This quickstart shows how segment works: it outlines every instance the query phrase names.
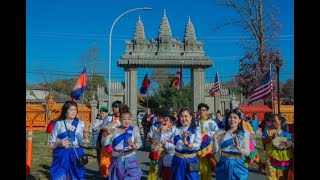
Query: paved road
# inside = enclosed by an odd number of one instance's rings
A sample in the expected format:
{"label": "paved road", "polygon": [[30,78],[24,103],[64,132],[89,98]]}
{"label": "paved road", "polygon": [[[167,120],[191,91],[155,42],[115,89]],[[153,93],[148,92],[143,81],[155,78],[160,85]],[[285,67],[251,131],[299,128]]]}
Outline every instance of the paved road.
{"label": "paved road", "polygon": [[[147,176],[150,164],[150,161],[148,157],[149,151],[138,150],[137,153],[140,166],[140,167],[142,171],[142,176],[141,180],[147,180]],[[100,175],[98,169],[98,164],[96,163],[94,163],[87,167],[86,178],[86,179],[91,180],[98,180],[103,179]],[[249,180],[257,180],[266,179],[266,178],[265,174],[261,174],[257,172],[258,167],[254,164],[250,166],[249,171]],[[147,149],[150,149],[148,142],[147,143]],[[215,179],[213,174],[212,179]]]}

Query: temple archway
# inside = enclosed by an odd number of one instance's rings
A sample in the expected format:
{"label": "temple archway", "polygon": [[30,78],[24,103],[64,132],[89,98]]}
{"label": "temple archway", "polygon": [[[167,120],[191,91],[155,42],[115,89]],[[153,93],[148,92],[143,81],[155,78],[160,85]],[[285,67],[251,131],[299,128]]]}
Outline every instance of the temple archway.
{"label": "temple archway", "polygon": [[[185,30],[184,38],[182,41],[172,38],[172,34],[169,22],[165,11],[164,11],[157,38],[154,38],[149,41],[146,40],[144,28],[142,21],[139,17],[134,34],[134,40],[126,40],[126,49],[124,53],[118,61],[118,66],[124,68],[125,72],[125,104],[129,105],[132,112],[137,112],[137,68],[178,68],[182,66],[191,70],[191,80],[192,102],[193,110],[196,110],[198,104],[205,101],[205,69],[210,67],[213,65],[213,61],[209,57],[205,55],[204,48],[204,41],[197,41],[194,27],[189,16],[189,18]],[[136,119],[136,113],[133,113],[133,119]]]}

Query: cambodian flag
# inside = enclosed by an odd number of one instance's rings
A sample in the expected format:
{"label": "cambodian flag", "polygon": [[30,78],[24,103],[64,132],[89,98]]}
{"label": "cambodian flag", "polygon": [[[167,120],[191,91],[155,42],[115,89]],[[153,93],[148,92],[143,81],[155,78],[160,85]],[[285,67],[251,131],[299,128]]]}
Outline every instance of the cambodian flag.
{"label": "cambodian flag", "polygon": [[80,95],[87,90],[88,86],[87,88],[86,79],[86,67],[84,67],[84,68],[78,79],[76,84],[72,90],[71,93],[72,101],[75,101],[80,99]]}
{"label": "cambodian flag", "polygon": [[146,72],[146,74],[143,81],[142,85],[140,89],[140,93],[142,94],[146,94],[148,90],[148,89],[150,86],[150,80],[148,79],[148,75]]}
{"label": "cambodian flag", "polygon": [[179,68],[175,76],[171,82],[170,84],[172,88],[173,87],[174,87],[178,90],[181,88],[183,83],[182,82],[182,68]]}

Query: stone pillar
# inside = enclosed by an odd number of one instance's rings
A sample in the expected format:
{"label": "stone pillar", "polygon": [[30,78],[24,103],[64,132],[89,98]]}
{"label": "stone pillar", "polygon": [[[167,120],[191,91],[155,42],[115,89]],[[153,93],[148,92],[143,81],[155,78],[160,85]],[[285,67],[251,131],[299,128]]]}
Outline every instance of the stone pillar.
{"label": "stone pillar", "polygon": [[205,102],[204,87],[204,78],[205,80],[204,74],[205,76],[204,69],[202,68],[194,68],[196,69],[191,69],[191,83],[192,101],[193,111],[195,112],[197,111],[197,107],[199,103],[203,103]]}
{"label": "stone pillar", "polygon": [[[137,69],[135,68],[126,68],[125,71],[125,99],[124,103],[129,106],[130,110],[130,111],[132,114],[131,120],[134,121],[136,121],[137,115]],[[134,124],[134,123],[135,122],[131,123]]]}
{"label": "stone pillar", "polygon": [[91,113],[90,122],[89,132],[91,133],[92,131],[91,129],[93,121],[95,120],[97,113],[96,111],[98,110],[96,109],[98,101],[97,102],[94,98],[91,102],[90,100]]}

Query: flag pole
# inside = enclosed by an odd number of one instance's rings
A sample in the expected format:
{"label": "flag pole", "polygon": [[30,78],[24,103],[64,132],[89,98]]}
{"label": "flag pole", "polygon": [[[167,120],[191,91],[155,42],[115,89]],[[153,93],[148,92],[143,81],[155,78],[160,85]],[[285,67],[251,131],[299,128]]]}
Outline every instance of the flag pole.
{"label": "flag pole", "polygon": [[[147,102],[146,106],[147,106],[146,108],[148,108],[148,96],[149,92],[148,90],[150,89],[148,87],[147,92]],[[146,67],[147,75],[148,73],[148,67]]]}
{"label": "flag pole", "polygon": [[279,80],[280,76],[280,70],[279,63],[279,59],[277,59],[276,61],[277,65],[276,63],[277,77],[277,98],[278,110],[278,114],[279,116],[281,112],[280,107],[280,103],[281,105],[280,100],[280,78]]}
{"label": "flag pole", "polygon": [[[84,91],[82,99],[82,105],[81,112],[82,110],[81,116],[81,118],[84,122],[83,115],[83,111],[84,101],[85,95],[84,97],[85,93]],[[86,69],[86,65],[85,63],[85,67]]]}
{"label": "flag pole", "polygon": [[83,93],[82,104],[82,109],[81,118],[84,122],[83,115],[83,111],[84,101],[85,95],[84,97],[85,92]]}
{"label": "flag pole", "polygon": [[[271,94],[272,95],[272,112],[274,114],[274,95],[273,95],[273,88]],[[270,77],[271,81],[272,81],[271,68],[272,68],[271,62],[269,66]],[[272,82],[273,83],[273,82]],[[272,84],[273,85],[273,84]]]}
{"label": "flag pole", "polygon": [[181,66],[180,76],[181,78],[180,77],[179,88],[179,110],[181,106],[181,98],[182,100],[181,96],[182,86],[182,81],[183,83],[182,79],[183,75],[182,77],[183,73],[182,75],[183,69],[183,62],[185,61],[182,61]]}

